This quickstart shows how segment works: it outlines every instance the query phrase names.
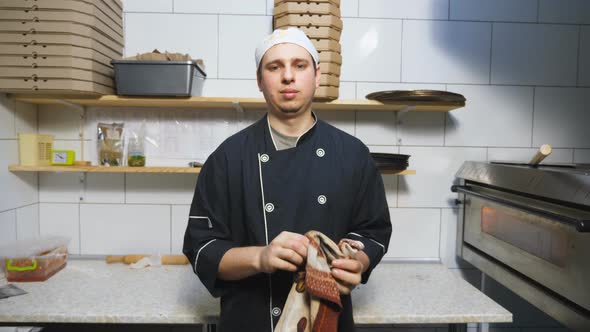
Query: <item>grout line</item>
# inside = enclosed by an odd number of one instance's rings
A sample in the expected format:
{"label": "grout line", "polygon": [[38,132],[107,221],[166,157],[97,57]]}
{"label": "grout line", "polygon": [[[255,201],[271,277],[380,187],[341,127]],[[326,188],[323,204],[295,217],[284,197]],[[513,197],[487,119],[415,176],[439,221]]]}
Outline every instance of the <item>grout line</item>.
{"label": "grout line", "polygon": [[486,148],[486,161],[489,161],[487,162],[491,161],[489,159],[489,148]]}
{"label": "grout line", "polygon": [[123,204],[127,204],[127,173],[124,173],[124,184],[123,182],[124,186],[123,190],[124,192],[124,197]]}
{"label": "grout line", "polygon": [[175,9],[174,4],[175,6],[175,0],[172,0],[172,13],[175,13]]}
{"label": "grout line", "polygon": [[442,209],[443,208],[439,209],[439,242],[438,251],[439,259],[442,263],[442,247],[443,239],[442,237],[443,233],[442,228],[443,226]]}
{"label": "grout line", "polygon": [[17,214],[17,210],[15,207],[14,212],[14,219],[15,235],[15,239],[17,240],[19,239],[18,234],[18,229]]}
{"label": "grout line", "polygon": [[578,28],[578,47],[577,52],[576,71],[576,86],[578,86],[579,88],[580,82],[580,71],[581,73],[580,66],[580,61],[581,45],[582,41],[581,37],[582,33],[582,28],[580,25]]}
{"label": "grout line", "polygon": [[403,79],[402,71],[403,69],[403,49],[404,31],[404,20],[401,20],[401,28],[400,47],[400,83]]}
{"label": "grout line", "polygon": [[537,25],[539,23],[540,13],[540,0],[537,0],[537,14],[536,21]]}
{"label": "grout line", "polygon": [[531,133],[531,142],[530,147],[533,147],[534,139],[534,128],[535,110],[535,101],[536,91],[536,87],[533,87],[532,106],[532,114]]}
{"label": "grout line", "polygon": [[220,77],[219,65],[220,63],[220,40],[221,42],[220,35],[220,15],[217,15],[217,55],[216,53],[217,61],[216,67],[217,71],[216,76],[219,77]]}
{"label": "grout line", "polygon": [[360,1],[362,0],[357,0],[357,18],[360,17]]}
{"label": "grout line", "polygon": [[16,120],[18,111],[17,107],[17,103],[16,99],[12,99],[13,103],[14,101],[13,108],[13,113],[12,111],[13,117],[13,138],[14,136],[17,140],[18,139],[17,132],[17,127]]}
{"label": "grout line", "polygon": [[571,162],[574,163],[575,163],[575,154],[576,148],[573,148],[572,151],[572,157]]}
{"label": "grout line", "polygon": [[170,234],[169,238],[170,242],[169,243],[169,253],[171,254],[173,253],[172,248],[172,236],[173,226],[172,228],[173,220],[173,212],[172,205],[169,205],[169,217],[170,215],[169,224],[169,228]]}
{"label": "grout line", "polygon": [[[449,116],[448,112],[444,112],[443,131],[443,142],[442,146],[445,146],[446,144],[446,131],[448,120],[448,116]],[[445,91],[448,91],[448,84],[445,84]]]}
{"label": "grout line", "polygon": [[448,20],[451,20],[450,15],[451,17],[451,0],[448,0]]}
{"label": "grout line", "polygon": [[20,206],[18,206],[14,208],[4,210],[0,211],[0,213],[2,213],[9,212],[9,211],[18,209],[27,207],[32,206],[36,204],[39,204],[37,203],[29,203],[31,204],[27,204]]}
{"label": "grout line", "polygon": [[79,245],[78,250],[81,255],[82,254],[82,250],[81,227],[81,203],[78,203],[78,237],[79,235],[78,242]]}
{"label": "grout line", "polygon": [[491,86],[492,82],[492,70],[493,52],[493,37],[494,27],[494,23],[491,24],[490,41],[490,50],[489,55],[490,53],[489,64],[489,83]]}

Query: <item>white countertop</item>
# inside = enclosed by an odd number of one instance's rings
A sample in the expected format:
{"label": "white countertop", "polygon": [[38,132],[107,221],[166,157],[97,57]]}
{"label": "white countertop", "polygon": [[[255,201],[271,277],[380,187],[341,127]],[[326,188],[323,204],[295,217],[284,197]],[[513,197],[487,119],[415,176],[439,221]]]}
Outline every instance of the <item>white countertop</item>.
{"label": "white countertop", "polygon": [[[219,300],[211,297],[188,265],[178,266],[148,267],[144,269],[134,270],[123,264],[108,264],[99,260],[70,260],[66,268],[44,282],[13,283],[29,293],[0,300],[0,323],[50,323],[54,322],[95,323],[192,324],[215,323],[219,312]],[[359,324],[376,324],[502,322],[512,322],[512,314],[494,302],[478,290],[440,264],[402,264],[382,263],[374,271],[367,285],[362,285],[353,291],[354,320]]]}

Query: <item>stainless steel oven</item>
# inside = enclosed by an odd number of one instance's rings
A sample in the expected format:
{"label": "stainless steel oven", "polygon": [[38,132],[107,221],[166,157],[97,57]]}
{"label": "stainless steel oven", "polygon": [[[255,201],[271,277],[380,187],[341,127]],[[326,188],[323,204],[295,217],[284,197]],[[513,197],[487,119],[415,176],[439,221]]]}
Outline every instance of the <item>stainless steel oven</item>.
{"label": "stainless steel oven", "polygon": [[585,165],[570,165],[549,167],[471,162],[465,162],[456,175],[460,182],[451,189],[459,194],[458,201],[460,208],[457,247],[458,255],[557,320],[574,331],[590,331],[590,168]]}

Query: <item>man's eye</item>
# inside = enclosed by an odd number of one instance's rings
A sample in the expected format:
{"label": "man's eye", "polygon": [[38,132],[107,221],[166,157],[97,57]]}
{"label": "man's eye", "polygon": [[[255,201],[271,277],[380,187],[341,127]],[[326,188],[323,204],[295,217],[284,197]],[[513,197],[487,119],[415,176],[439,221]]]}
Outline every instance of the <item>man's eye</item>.
{"label": "man's eye", "polygon": [[304,69],[306,66],[303,64],[299,64],[295,67],[299,69]]}
{"label": "man's eye", "polygon": [[278,70],[278,66],[274,65],[276,66],[270,66],[268,69],[272,71]]}

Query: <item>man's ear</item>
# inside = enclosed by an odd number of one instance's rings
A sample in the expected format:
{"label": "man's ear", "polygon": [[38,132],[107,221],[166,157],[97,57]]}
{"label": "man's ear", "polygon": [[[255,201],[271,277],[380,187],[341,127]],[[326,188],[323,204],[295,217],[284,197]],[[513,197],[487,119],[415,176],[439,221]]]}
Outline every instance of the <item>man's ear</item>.
{"label": "man's ear", "polygon": [[316,83],[316,88],[319,88],[320,84],[321,74],[320,66],[319,63],[316,67],[316,73],[315,77]]}
{"label": "man's ear", "polygon": [[257,83],[259,90],[260,91],[262,92],[263,91],[261,79],[261,76],[259,72],[258,71],[256,76],[257,78]]}

